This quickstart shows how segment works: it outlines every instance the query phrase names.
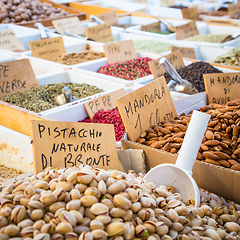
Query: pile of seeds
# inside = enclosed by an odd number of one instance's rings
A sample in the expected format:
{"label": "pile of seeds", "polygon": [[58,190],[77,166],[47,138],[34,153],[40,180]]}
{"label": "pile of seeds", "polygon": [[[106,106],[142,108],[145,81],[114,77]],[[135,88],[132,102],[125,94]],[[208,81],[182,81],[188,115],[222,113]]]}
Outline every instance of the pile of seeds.
{"label": "pile of seeds", "polygon": [[[205,91],[205,87],[203,78],[203,74],[216,73],[222,73],[222,71],[214,67],[208,63],[201,61],[197,62],[196,62],[184,67],[177,69],[177,71],[183,79],[185,79],[192,83],[195,88],[200,92],[201,92]],[[167,82],[171,80],[172,79],[168,73],[165,73],[164,75],[166,79]]]}
{"label": "pile of seeds", "polygon": [[[226,103],[228,105],[211,104],[200,108],[200,111],[211,115],[211,118],[208,124],[207,129],[197,156],[198,160],[239,171],[240,171],[240,99]],[[183,115],[173,121],[167,122],[163,122],[157,126],[153,126],[146,131],[142,133],[138,141],[139,143],[143,144],[172,153],[178,153],[181,147],[191,116],[191,114],[187,115],[188,116]]]}
{"label": "pile of seeds", "polygon": [[90,50],[86,50],[80,53],[61,54],[58,58],[54,59],[55,62],[67,65],[72,65],[89,61],[96,59],[103,58],[105,57],[105,54],[102,52],[95,52]]}
{"label": "pile of seeds", "polygon": [[109,124],[113,124],[114,126],[116,141],[120,141],[125,131],[125,128],[121,117],[117,107],[113,109],[105,111],[103,109],[94,114],[93,118],[91,119],[88,117],[78,122],[83,122],[98,123]]}
{"label": "pile of seeds", "polygon": [[231,50],[227,53],[223,55],[217,57],[214,61],[214,63],[224,64],[227,65],[236,66],[240,67],[240,47],[237,47]]}
{"label": "pile of seeds", "polygon": [[239,217],[240,212],[236,204],[224,205],[224,201],[202,197],[200,207],[193,207],[194,201],[190,199],[184,203],[180,194],[176,192],[174,186],[157,186],[151,182],[144,180],[142,174],[136,175],[132,170],[128,174],[113,170],[93,169],[87,165],[59,170],[49,168],[45,171],[4,188],[0,194],[1,201],[0,218],[0,224],[1,230],[0,239],[4,240],[9,238],[41,240],[79,240],[83,239],[98,240],[117,239],[121,240],[144,239],[152,240],[169,239],[239,239],[240,235]]}
{"label": "pile of seeds", "polygon": [[182,40],[191,41],[198,41],[203,42],[220,43],[225,37],[229,36],[226,34],[207,34],[203,35],[198,35],[192,36],[184,39]]}
{"label": "pile of seeds", "polygon": [[168,51],[170,51],[170,44],[162,42],[151,40],[133,40],[134,45],[135,49],[145,51],[156,53],[160,53]]}
{"label": "pile of seeds", "polygon": [[91,85],[85,84],[81,84],[68,82],[68,83],[49,84],[44,86],[39,87],[31,90],[11,94],[4,97],[1,100],[38,113],[39,112],[53,108],[58,106],[54,104],[54,97],[62,93],[62,88],[66,86],[70,88],[72,96],[80,99],[89,96],[93,95],[97,93],[103,92],[103,90]]}
{"label": "pile of seeds", "polygon": [[13,168],[6,167],[5,165],[1,165],[0,168],[0,182],[3,182],[7,180],[7,179],[11,179],[18,176],[19,175],[24,173],[20,170],[19,171]]}
{"label": "pile of seeds", "polygon": [[142,57],[144,58],[139,58],[110,64],[104,66],[99,68],[98,73],[100,73],[111,76],[121,78],[127,80],[134,80],[151,74],[151,72],[148,63],[150,61],[152,61],[152,59],[147,57]]}

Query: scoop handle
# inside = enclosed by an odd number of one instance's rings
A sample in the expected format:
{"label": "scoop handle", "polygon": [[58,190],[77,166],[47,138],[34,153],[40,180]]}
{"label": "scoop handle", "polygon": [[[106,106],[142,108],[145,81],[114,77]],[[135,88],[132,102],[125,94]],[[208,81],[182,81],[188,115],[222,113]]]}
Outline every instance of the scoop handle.
{"label": "scoop handle", "polygon": [[169,74],[172,78],[175,81],[179,84],[184,85],[183,81],[181,77],[173,67],[169,61],[168,62],[167,58],[163,57],[159,60],[159,62]]}
{"label": "scoop handle", "polygon": [[182,168],[187,171],[191,176],[192,174],[192,169],[195,161],[205,132],[207,127],[207,125],[211,116],[207,114],[197,111],[194,110],[186,133],[184,139],[183,143],[179,152],[179,154],[176,162],[175,165]]}
{"label": "scoop handle", "polygon": [[104,24],[104,21],[103,21],[94,15],[92,13],[90,16],[91,17],[89,18],[93,20],[99,24]]}
{"label": "scoop handle", "polygon": [[44,39],[48,38],[48,37],[45,31],[43,24],[39,22],[40,23],[36,23],[36,25],[38,28],[40,32],[42,39]]}

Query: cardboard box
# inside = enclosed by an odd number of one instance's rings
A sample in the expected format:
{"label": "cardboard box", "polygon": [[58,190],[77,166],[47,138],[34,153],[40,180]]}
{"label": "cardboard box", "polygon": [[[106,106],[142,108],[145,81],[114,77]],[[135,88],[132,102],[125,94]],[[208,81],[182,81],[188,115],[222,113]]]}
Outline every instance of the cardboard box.
{"label": "cardboard box", "polygon": [[[196,161],[193,167],[193,177],[198,185],[200,187],[216,194],[225,198],[233,201],[240,204],[240,172],[206,163],[196,160]],[[146,170],[148,171],[155,166],[159,164],[168,163],[174,164],[177,158],[177,154],[173,154],[157,149],[152,148],[138,143],[127,140],[122,140],[121,142],[123,150],[130,149],[140,149],[144,150],[146,161]]]}

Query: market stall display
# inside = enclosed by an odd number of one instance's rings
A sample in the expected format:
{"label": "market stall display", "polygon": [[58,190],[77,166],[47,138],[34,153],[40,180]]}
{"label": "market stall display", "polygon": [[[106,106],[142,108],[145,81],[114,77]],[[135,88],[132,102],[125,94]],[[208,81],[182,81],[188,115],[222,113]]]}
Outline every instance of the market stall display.
{"label": "market stall display", "polygon": [[[232,39],[239,31],[240,4],[228,5],[234,15],[224,17],[226,4],[183,1],[150,0],[146,1],[115,0],[61,1],[66,5],[60,5],[48,0],[2,0],[0,4],[0,183],[0,240],[153,240],[167,239],[240,240],[240,142],[239,37]],[[189,190],[185,185],[182,177],[171,184],[146,180],[148,175],[155,166],[174,164],[180,154],[193,112],[210,117],[204,137],[196,137],[196,127],[192,131],[191,144],[202,142],[197,151],[197,157],[191,159],[192,166],[186,169],[198,186],[212,193],[200,189],[200,201],[194,201],[195,197],[184,199]],[[164,56],[172,63],[180,76],[190,82],[198,91],[191,95],[169,90],[168,84],[172,79],[169,74],[161,70],[158,64]],[[191,21],[196,10],[206,19],[220,19],[225,24]],[[48,37],[44,39],[34,24],[41,21]],[[80,22],[91,15],[99,17],[104,24],[92,19]],[[166,21],[176,28],[168,32]],[[230,36],[230,41],[221,42],[226,36]],[[61,43],[61,47],[57,47],[57,38]],[[162,175],[170,179],[167,172]]]}

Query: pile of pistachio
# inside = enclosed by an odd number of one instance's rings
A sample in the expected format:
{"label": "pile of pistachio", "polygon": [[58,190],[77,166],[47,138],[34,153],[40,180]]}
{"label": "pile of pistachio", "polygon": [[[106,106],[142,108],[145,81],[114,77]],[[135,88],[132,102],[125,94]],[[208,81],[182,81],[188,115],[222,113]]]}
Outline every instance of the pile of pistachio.
{"label": "pile of pistachio", "polygon": [[208,200],[202,196],[200,207],[193,207],[194,201],[190,199],[184,204],[180,194],[175,192],[174,187],[156,186],[152,183],[144,180],[142,174],[137,175],[131,170],[128,174],[113,170],[105,170],[84,165],[77,167],[57,170],[50,169],[5,187],[0,194],[0,240],[7,240],[92,240],[129,240],[133,239],[138,240],[145,239],[149,240],[172,239],[201,239],[205,240],[212,239],[239,239],[240,227],[240,211],[234,203],[229,206],[224,205],[223,200]]}

